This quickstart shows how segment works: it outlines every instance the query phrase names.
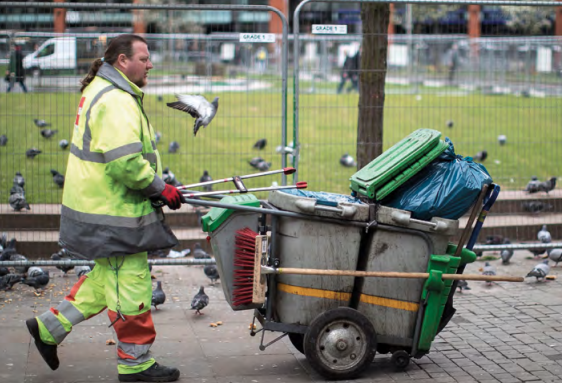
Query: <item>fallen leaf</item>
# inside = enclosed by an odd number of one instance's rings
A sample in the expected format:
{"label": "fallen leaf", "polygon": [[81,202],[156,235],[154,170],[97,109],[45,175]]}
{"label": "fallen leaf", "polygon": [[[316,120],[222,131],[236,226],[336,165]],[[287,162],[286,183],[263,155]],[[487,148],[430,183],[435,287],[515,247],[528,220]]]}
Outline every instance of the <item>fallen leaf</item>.
{"label": "fallen leaf", "polygon": [[116,344],[115,340],[111,339],[107,339],[109,340],[106,340],[106,345],[114,345]]}
{"label": "fallen leaf", "polygon": [[214,327],[212,328],[217,327],[217,324],[215,323],[210,323],[210,327]]}
{"label": "fallen leaf", "polygon": [[216,324],[220,326],[221,325],[224,323],[221,321],[217,321]]}

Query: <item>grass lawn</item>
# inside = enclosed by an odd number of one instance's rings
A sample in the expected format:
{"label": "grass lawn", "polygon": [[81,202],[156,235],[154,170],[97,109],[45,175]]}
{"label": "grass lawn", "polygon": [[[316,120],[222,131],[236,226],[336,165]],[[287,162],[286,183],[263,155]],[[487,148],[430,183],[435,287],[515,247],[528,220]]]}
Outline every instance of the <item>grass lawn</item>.
{"label": "grass lawn", "polygon": [[[489,155],[484,163],[494,179],[505,189],[523,188],[532,174],[542,179],[561,175],[562,103],[561,98],[526,98],[511,96],[449,95],[422,89],[421,96],[390,93],[385,98],[384,148],[387,148],[418,128],[433,128],[451,138],[458,154],[469,156],[486,149]],[[192,133],[193,119],[188,115],[166,107],[165,103],[175,100],[172,95],[165,95],[162,103],[153,95],[146,95],[145,103],[152,125],[164,135],[159,145],[164,166],[169,166],[182,183],[196,183],[203,171],[208,170],[214,179],[255,172],[247,163],[252,157],[260,156],[273,163],[272,170],[281,167],[281,159],[274,148],[281,143],[281,100],[280,91],[218,93],[220,106],[218,116],[207,129],[202,129],[195,138]],[[58,141],[64,138],[70,141],[79,95],[75,93],[0,94],[0,134],[7,134],[8,144],[0,149],[0,203],[7,203],[14,173],[19,170],[26,178],[27,197],[30,203],[59,203],[63,192],[53,183],[50,168],[65,172],[68,152],[59,148]],[[348,193],[348,179],[356,170],[339,165],[339,157],[347,151],[355,157],[358,95],[354,94],[337,95],[330,93],[303,94],[300,98],[300,131],[301,153],[299,168],[299,180],[309,181],[309,190]],[[51,140],[44,139],[33,122],[34,118],[47,119],[58,132]],[[266,186],[273,181],[280,182],[280,177],[272,176],[247,181],[246,187]],[[288,99],[288,143],[292,140],[292,97]],[[269,144],[261,153],[251,147],[258,138],[267,138]],[[25,150],[32,147],[39,148],[44,152],[32,160],[25,157]],[[168,144],[174,140],[180,143],[178,154],[167,154]],[[499,147],[496,137],[501,134],[507,135],[507,144]],[[454,122],[453,129],[446,126],[448,119]],[[307,84],[301,84],[301,91],[307,90]]]}

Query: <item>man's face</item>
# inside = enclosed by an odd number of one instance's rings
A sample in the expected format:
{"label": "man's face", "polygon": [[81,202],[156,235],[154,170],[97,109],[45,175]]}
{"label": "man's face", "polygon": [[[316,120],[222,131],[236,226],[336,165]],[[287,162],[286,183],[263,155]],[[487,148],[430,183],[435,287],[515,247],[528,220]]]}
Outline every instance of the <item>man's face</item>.
{"label": "man's face", "polygon": [[133,54],[130,59],[123,55],[123,59],[120,58],[121,70],[126,75],[129,80],[140,88],[144,87],[147,83],[147,77],[148,73],[153,67],[153,66],[150,60],[150,56],[147,45],[140,41],[135,41],[132,46],[133,48]]}

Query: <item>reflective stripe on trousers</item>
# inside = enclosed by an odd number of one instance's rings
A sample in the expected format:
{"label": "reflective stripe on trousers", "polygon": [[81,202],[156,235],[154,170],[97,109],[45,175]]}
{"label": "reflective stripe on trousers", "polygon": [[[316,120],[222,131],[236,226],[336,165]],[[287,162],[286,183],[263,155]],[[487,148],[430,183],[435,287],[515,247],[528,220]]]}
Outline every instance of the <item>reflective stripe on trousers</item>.
{"label": "reflective stripe on trousers", "polygon": [[[117,348],[118,368],[119,374],[127,374],[141,372],[152,366],[154,360],[150,355],[149,349],[154,341],[156,335],[150,311],[152,294],[152,286],[147,259],[147,252],[126,256],[123,264],[119,270],[119,297],[122,313],[126,321],[119,320],[113,325],[118,341]],[[70,292],[60,304],[37,317],[39,323],[41,338],[47,344],[60,344],[71,331],[73,326],[100,313],[107,307],[110,322],[115,321],[117,300],[116,285],[116,276],[110,265],[115,266],[121,264],[122,257],[95,259],[95,267],[90,273],[82,277],[72,288]]]}

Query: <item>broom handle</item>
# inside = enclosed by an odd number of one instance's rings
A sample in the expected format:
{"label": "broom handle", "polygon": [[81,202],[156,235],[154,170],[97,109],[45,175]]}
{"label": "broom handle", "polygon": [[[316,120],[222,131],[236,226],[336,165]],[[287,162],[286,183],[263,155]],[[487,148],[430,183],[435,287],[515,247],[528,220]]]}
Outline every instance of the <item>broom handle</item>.
{"label": "broom handle", "polygon": [[[428,273],[417,273],[395,272],[371,271],[334,270],[320,269],[283,268],[262,267],[262,273],[277,274],[319,275],[342,276],[365,277],[398,278],[421,279],[427,279],[431,275]],[[524,282],[524,277],[501,276],[491,276],[475,274],[442,274],[442,279],[446,280],[497,281],[514,282]]]}

